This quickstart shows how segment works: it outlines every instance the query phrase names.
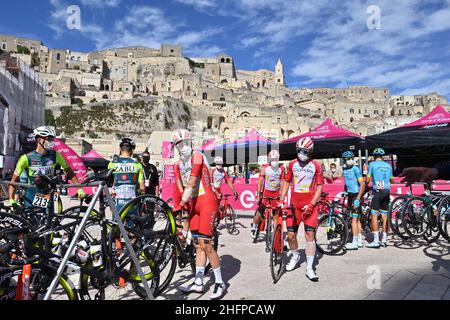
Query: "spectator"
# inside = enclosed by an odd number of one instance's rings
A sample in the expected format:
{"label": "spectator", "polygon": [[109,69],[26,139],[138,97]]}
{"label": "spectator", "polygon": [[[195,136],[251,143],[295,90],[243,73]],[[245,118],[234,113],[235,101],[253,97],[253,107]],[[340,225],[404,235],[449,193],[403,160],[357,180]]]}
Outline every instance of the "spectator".
{"label": "spectator", "polygon": [[342,177],[342,173],[340,170],[338,171],[335,163],[331,163],[330,165],[330,169],[329,170],[325,172],[324,177],[328,183],[333,183],[337,178]]}
{"label": "spectator", "polygon": [[155,165],[151,164],[150,161],[150,153],[146,151],[146,152],[143,153],[141,157],[144,174],[144,176],[145,194],[150,195],[154,195],[158,197],[160,196],[159,187],[159,175],[158,170]]}
{"label": "spectator", "polygon": [[238,175],[236,171],[234,171],[232,175],[232,176],[233,184],[234,182],[238,177]]}
{"label": "spectator", "polygon": [[253,174],[251,174],[250,179],[256,178],[260,178],[258,177],[260,176],[259,169],[255,168],[257,169],[254,169]]}
{"label": "spectator", "polygon": [[244,183],[249,184],[249,182],[251,175],[251,171],[249,170],[248,169],[245,173],[245,180],[246,182]]}

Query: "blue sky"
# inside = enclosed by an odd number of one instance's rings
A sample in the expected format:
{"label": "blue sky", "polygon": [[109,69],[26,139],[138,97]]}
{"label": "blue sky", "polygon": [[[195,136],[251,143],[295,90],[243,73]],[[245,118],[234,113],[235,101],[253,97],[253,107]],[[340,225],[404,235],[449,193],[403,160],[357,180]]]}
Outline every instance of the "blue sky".
{"label": "blue sky", "polygon": [[[158,48],[161,43],[178,43],[183,45],[185,55],[192,57],[214,56],[219,53],[227,53],[234,57],[237,68],[254,70],[260,68],[273,69],[278,57],[284,61],[288,87],[345,87],[351,85],[367,85],[391,88],[391,94],[416,94],[436,91],[450,97],[450,0],[343,1],[317,0],[312,1],[290,0],[168,0],[164,1],[126,0],[43,0],[34,1],[16,0],[2,2],[2,20],[0,24],[0,33],[40,39],[51,48],[67,48],[80,51],[89,51],[111,47],[141,45]],[[81,30],[69,30],[66,26],[68,5],[78,5],[81,10]],[[379,29],[368,28],[366,20],[371,20],[373,11],[367,12],[369,5],[376,5],[380,10]]]}

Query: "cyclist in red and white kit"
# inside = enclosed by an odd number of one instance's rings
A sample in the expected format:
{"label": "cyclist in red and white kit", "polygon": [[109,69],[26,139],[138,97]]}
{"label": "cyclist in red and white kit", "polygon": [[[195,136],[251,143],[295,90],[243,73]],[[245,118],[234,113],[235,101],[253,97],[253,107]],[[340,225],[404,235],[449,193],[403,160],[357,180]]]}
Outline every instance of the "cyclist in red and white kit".
{"label": "cyclist in red and white kit", "polygon": [[[303,221],[305,230],[307,267],[306,274],[309,279],[315,282],[319,280],[313,269],[316,249],[315,238],[315,232],[318,225],[318,210],[313,210],[322,193],[324,180],[321,165],[316,161],[312,159],[312,154],[314,147],[314,143],[310,138],[306,137],[299,140],[296,144],[298,159],[292,161],[289,165],[281,193],[280,198],[284,199],[291,184],[291,202],[296,210],[293,216],[289,214],[286,223],[288,231],[288,241],[290,249],[288,254],[292,255],[290,260],[286,267],[286,271],[292,271],[295,267],[300,259],[298,248],[297,234],[300,223]],[[281,208],[284,203],[280,203]]]}
{"label": "cyclist in red and white kit", "polygon": [[[260,201],[262,206],[267,206],[269,201],[268,199],[261,199],[261,198],[278,198],[280,195],[281,182],[285,179],[285,168],[279,164],[280,153],[276,150],[272,150],[268,155],[269,164],[264,166],[261,171],[260,177],[258,182],[256,200],[259,204]],[[254,240],[256,236],[257,228],[262,218],[263,213],[258,210],[254,217],[253,222],[251,226],[251,235]],[[280,201],[275,200],[270,203],[274,206],[278,206]]]}
{"label": "cyclist in red and white kit", "polygon": [[222,197],[221,187],[222,183],[222,181],[225,181],[229,186],[233,192],[237,201],[238,197],[238,193],[236,191],[233,183],[226,172],[223,168],[223,159],[220,157],[216,157],[214,160],[215,168],[212,169],[212,173],[214,188],[214,192],[215,190],[218,200],[219,204]]}
{"label": "cyclist in red and white kit", "polygon": [[184,207],[189,203],[190,207],[189,225],[193,238],[196,250],[196,268],[195,279],[193,283],[179,286],[179,290],[185,293],[195,292],[199,293],[203,293],[204,289],[203,280],[207,258],[209,260],[215,276],[215,284],[211,299],[218,299],[222,297],[225,291],[226,287],[222,279],[220,264],[220,259],[217,253],[214,249],[212,239],[214,232],[215,219],[218,212],[218,205],[217,198],[214,192],[210,167],[207,160],[203,154],[197,151],[193,151],[192,144],[192,139],[189,131],[182,129],[176,131],[173,136],[173,143],[180,155],[180,160],[177,164],[178,175],[183,180],[188,182],[185,185],[179,206]]}

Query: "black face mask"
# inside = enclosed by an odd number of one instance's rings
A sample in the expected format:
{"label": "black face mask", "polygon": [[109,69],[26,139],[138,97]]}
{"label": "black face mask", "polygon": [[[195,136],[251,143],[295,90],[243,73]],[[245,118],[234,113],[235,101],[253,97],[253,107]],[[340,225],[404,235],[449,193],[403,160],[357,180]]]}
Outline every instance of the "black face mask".
{"label": "black face mask", "polygon": [[145,164],[148,164],[150,161],[150,157],[143,157],[142,159]]}

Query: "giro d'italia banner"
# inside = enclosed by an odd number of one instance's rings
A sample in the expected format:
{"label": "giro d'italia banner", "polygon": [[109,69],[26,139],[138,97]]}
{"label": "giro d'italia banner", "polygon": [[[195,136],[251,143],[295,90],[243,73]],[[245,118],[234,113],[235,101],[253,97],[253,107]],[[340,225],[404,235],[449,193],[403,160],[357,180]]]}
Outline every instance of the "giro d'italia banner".
{"label": "giro d'italia banner", "polygon": [[[54,150],[60,153],[81,183],[86,177],[87,173],[87,169],[81,158],[73,149],[68,146],[63,142],[61,140],[55,139],[55,143]],[[76,189],[72,188],[68,190],[70,195],[71,195],[76,193]],[[92,191],[90,187],[89,190],[85,190],[86,193],[91,193]]]}

